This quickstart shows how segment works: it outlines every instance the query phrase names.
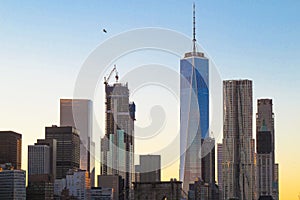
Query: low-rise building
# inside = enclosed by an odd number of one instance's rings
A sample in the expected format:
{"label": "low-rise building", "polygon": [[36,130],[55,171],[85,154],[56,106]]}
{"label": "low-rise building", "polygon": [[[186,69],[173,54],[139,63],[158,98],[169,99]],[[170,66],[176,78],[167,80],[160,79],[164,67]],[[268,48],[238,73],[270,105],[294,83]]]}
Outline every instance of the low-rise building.
{"label": "low-rise building", "polygon": [[159,199],[177,200],[181,199],[182,186],[182,182],[175,179],[171,179],[170,181],[150,182],[137,182],[133,183],[134,185],[134,199],[137,200],[146,200]]}

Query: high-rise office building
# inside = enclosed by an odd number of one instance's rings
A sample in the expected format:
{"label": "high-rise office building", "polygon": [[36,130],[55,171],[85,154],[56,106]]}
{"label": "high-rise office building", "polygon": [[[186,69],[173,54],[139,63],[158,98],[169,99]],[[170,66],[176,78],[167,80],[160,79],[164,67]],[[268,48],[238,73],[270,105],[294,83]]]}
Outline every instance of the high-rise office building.
{"label": "high-rise office building", "polygon": [[274,167],[274,174],[273,185],[274,183],[273,188],[273,194],[274,200],[279,200],[279,165],[277,162]]}
{"label": "high-rise office building", "polygon": [[71,126],[61,127],[55,126],[51,126],[53,127],[46,127],[46,139],[56,139],[57,143],[57,147],[56,170],[56,178],[59,179],[65,178],[67,173],[70,169],[78,169],[80,166],[80,144],[79,131]]}
{"label": "high-rise office building", "polygon": [[140,155],[139,157],[140,161],[140,165],[136,166],[136,176],[139,177],[139,181],[138,179],[137,182],[157,182],[161,181],[161,156],[159,155]]}
{"label": "high-rise office building", "polygon": [[36,143],[33,145],[45,145],[49,147],[50,153],[50,158],[49,162],[50,166],[50,175],[53,180],[57,179],[56,178],[56,167],[57,149],[57,140],[55,139],[38,139]]}
{"label": "high-rise office building", "polygon": [[33,145],[29,145],[28,148],[28,186],[26,191],[27,199],[33,200],[37,200],[42,199],[49,200],[54,198],[54,191],[53,187],[54,181],[56,177],[56,139],[43,139],[38,141]]}
{"label": "high-rise office building", "polygon": [[273,196],[273,199],[277,199],[276,190],[278,184],[275,179],[275,154],[274,152],[275,148],[274,121],[273,104],[272,99],[258,99],[257,104],[257,108],[258,110],[256,116],[256,134],[257,146],[256,144],[257,152],[257,183],[258,195],[259,197],[266,196]]}
{"label": "high-rise office building", "polygon": [[223,82],[223,120],[224,124],[223,131],[223,144],[222,148],[223,152],[223,159],[222,163],[223,169],[223,199],[255,200],[255,189],[254,146],[254,141],[252,137],[253,104],[252,89],[252,80],[228,80]]}
{"label": "high-rise office building", "polygon": [[25,200],[26,198],[26,173],[24,170],[20,170],[12,169],[15,167],[10,164],[1,164],[0,167],[0,199],[12,199]]}
{"label": "high-rise office building", "polygon": [[50,174],[50,147],[46,145],[29,145],[28,148],[28,176],[32,175],[43,174]]}
{"label": "high-rise office building", "polygon": [[201,170],[202,166],[201,161],[201,146],[202,140],[206,139],[209,135],[209,61],[202,52],[197,52],[196,48],[195,27],[195,6],[194,4],[193,17],[193,51],[185,54],[184,58],[180,60],[180,138],[180,180],[183,181],[183,190],[187,192],[189,188],[189,184],[194,182],[194,181],[202,176]]}
{"label": "high-rise office building", "polygon": [[21,159],[22,139],[22,135],[18,133],[11,131],[0,131],[0,164],[11,163],[15,170],[16,169],[21,169]]}
{"label": "high-rise office building", "polygon": [[218,180],[218,184],[220,193],[222,196],[223,184],[223,177],[222,177],[223,175],[222,170],[223,156],[222,143],[218,143],[217,146],[217,164]]}
{"label": "high-rise office building", "polygon": [[215,139],[210,137],[205,138],[207,139],[202,139],[202,152],[201,150],[202,156],[201,164],[202,166],[201,171],[202,175],[201,176],[202,180],[206,183],[215,183]]}
{"label": "high-rise office building", "polygon": [[60,99],[60,126],[71,126],[76,128],[80,133],[80,169],[86,170],[90,173],[91,185],[94,186],[95,178],[95,144],[93,141],[93,105],[91,100],[83,99]]}
{"label": "high-rise office building", "polygon": [[113,85],[105,84],[106,102],[106,131],[105,135],[101,140],[101,175],[120,175],[124,179],[125,191],[125,198],[129,200],[132,196],[132,183],[135,179],[134,178],[134,131],[135,109],[135,104],[129,102],[129,93],[128,84],[114,83]]}

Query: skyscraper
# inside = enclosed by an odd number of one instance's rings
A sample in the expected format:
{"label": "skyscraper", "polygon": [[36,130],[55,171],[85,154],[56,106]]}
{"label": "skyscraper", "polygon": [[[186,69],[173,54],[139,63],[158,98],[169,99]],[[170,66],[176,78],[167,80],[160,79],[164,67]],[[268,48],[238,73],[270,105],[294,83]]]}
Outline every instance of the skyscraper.
{"label": "skyscraper", "polygon": [[22,135],[18,133],[11,131],[0,131],[0,164],[11,163],[15,170],[16,169],[21,169],[21,159],[22,139]]}
{"label": "skyscraper", "polygon": [[50,166],[50,173],[53,180],[56,179],[56,167],[57,151],[57,140],[55,139],[38,139],[36,144],[34,145],[45,145],[49,147],[50,153],[50,158],[49,162]]}
{"label": "skyscraper", "polygon": [[185,54],[184,58],[180,60],[180,138],[180,180],[183,181],[183,190],[187,192],[189,188],[189,184],[194,182],[197,178],[201,177],[201,145],[202,139],[206,139],[209,135],[209,60],[205,57],[203,53],[196,51],[195,24],[195,6],[194,4],[193,17],[193,51]]}
{"label": "skyscraper", "polygon": [[56,139],[57,141],[57,149],[56,170],[56,178],[59,179],[65,178],[67,173],[70,169],[78,169],[80,166],[80,146],[79,131],[76,129],[70,126],[62,127],[53,126],[51,127],[46,127],[46,139]]}
{"label": "skyscraper", "polygon": [[93,113],[93,105],[91,100],[83,99],[60,99],[60,126],[71,126],[76,128],[80,133],[80,169],[86,170],[90,173],[91,185],[94,186],[95,178],[95,144],[93,141],[92,127],[93,117],[92,119]]}
{"label": "skyscraper", "polygon": [[252,137],[253,101],[252,94],[252,80],[229,80],[223,82],[223,106],[224,104],[223,119],[224,124],[223,131],[223,186],[223,199],[255,200],[255,196],[254,147],[254,141]]}
{"label": "skyscraper", "polygon": [[217,146],[217,162],[218,178],[218,184],[221,195],[222,195],[223,185],[223,175],[222,170],[223,156],[223,152],[222,145],[223,147],[222,143],[218,143]]}
{"label": "skyscraper", "polygon": [[46,145],[29,145],[28,148],[28,175],[46,174],[50,174],[50,147]]}
{"label": "skyscraper", "polygon": [[135,179],[134,178],[134,131],[135,109],[135,104],[129,102],[129,90],[127,84],[115,83],[113,85],[105,84],[106,102],[106,131],[105,135],[101,140],[101,175],[120,175],[124,179],[125,193],[125,198],[129,200],[132,196],[132,183]]}
{"label": "skyscraper", "polygon": [[256,144],[257,152],[257,167],[258,195],[259,197],[266,196],[273,196],[274,199],[277,199],[278,182],[276,182],[275,177],[276,177],[275,170],[275,156],[274,149],[275,151],[274,119],[273,106],[272,99],[258,99],[257,104],[257,108],[258,110],[256,116],[256,130],[257,146]]}

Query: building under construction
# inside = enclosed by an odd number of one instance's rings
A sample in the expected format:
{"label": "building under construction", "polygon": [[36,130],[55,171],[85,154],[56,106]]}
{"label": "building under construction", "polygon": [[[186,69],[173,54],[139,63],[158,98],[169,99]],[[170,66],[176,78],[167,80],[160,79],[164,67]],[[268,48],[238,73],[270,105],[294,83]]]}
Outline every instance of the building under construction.
{"label": "building under construction", "polygon": [[129,91],[127,83],[125,84],[118,83],[118,76],[116,72],[116,81],[113,85],[108,84],[109,79],[114,71],[115,73],[117,68],[113,68],[109,76],[105,80],[106,110],[106,131],[105,135],[101,140],[101,175],[120,175],[124,180],[124,193],[125,199],[133,199],[132,188],[133,190],[132,183],[134,180],[134,131],[135,109],[135,104],[129,102]]}

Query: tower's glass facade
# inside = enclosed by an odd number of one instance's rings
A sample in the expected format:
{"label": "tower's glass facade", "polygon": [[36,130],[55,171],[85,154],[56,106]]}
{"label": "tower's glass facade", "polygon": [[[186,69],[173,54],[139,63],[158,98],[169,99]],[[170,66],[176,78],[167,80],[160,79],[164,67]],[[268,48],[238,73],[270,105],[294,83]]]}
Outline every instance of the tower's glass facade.
{"label": "tower's glass facade", "polygon": [[183,181],[183,190],[188,191],[189,183],[195,182],[195,179],[201,177],[201,139],[206,139],[209,135],[209,60],[205,57],[203,53],[195,52],[186,53],[184,58],[180,62],[180,72],[181,76],[180,81],[180,151],[181,155],[180,166],[180,180]]}

